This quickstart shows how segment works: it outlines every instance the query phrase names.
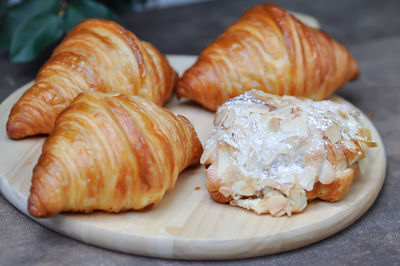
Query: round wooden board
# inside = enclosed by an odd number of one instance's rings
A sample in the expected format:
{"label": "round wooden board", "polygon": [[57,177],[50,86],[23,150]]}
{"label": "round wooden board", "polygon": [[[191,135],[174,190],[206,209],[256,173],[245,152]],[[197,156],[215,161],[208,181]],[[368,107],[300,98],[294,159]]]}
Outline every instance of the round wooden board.
{"label": "round wooden board", "polygon": [[[159,204],[147,211],[112,214],[98,212],[87,215],[83,214],[62,214],[49,219],[35,219],[27,214],[27,198],[29,190],[32,170],[40,154],[44,136],[15,141],[7,137],[5,127],[11,107],[32,83],[21,88],[8,97],[0,106],[0,187],[2,195],[22,212],[39,223],[60,233],[83,242],[123,252],[141,255],[179,259],[236,259],[271,254],[305,246],[334,234],[357,220],[371,205],[379,193],[385,177],[386,161],[383,143],[376,129],[366,116],[362,113],[362,124],[371,129],[372,137],[378,144],[378,148],[369,149],[368,155],[371,163],[368,173],[357,178],[347,196],[340,203],[328,203],[316,200],[310,203],[302,214],[277,218],[266,215],[257,215],[242,209],[216,203],[210,197],[205,188],[205,173],[201,166],[185,170],[179,177],[176,185]],[[213,114],[188,101],[179,101],[173,96],[166,107],[176,113],[182,114],[192,121],[203,144],[204,144],[212,128]],[[169,56],[170,62],[180,74],[192,64],[197,57],[191,56]],[[342,98],[335,96],[332,100],[351,105]]]}

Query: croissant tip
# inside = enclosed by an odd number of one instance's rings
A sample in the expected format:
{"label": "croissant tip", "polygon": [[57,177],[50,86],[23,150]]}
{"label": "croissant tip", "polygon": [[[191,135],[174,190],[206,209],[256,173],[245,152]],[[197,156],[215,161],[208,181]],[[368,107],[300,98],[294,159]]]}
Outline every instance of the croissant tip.
{"label": "croissant tip", "polygon": [[49,196],[48,191],[41,186],[41,182],[38,174],[37,173],[38,169],[38,165],[36,165],[33,171],[32,184],[31,186],[27,204],[27,209],[30,215],[36,218],[47,218],[52,216],[57,213],[52,212],[52,207],[49,208],[47,204]]}
{"label": "croissant tip", "polygon": [[25,119],[27,112],[21,112],[16,115],[11,116],[7,122],[6,127],[6,132],[9,138],[16,140],[25,138],[31,136],[42,134],[48,134],[52,131],[52,127],[47,126],[42,126],[38,125],[39,121],[34,124],[32,119]]}
{"label": "croissant tip", "polygon": [[176,95],[178,99],[185,98],[192,99],[196,99],[196,96],[195,96],[197,92],[195,91],[191,85],[181,79],[182,80],[179,80],[176,86],[175,91]]}
{"label": "croissant tip", "polygon": [[354,81],[360,78],[361,74],[361,72],[357,65],[356,65],[354,74],[351,80],[352,81]]}
{"label": "croissant tip", "polygon": [[177,99],[180,100],[182,98],[180,93],[177,88],[176,90],[175,88],[175,94]]}
{"label": "croissant tip", "polygon": [[25,137],[26,136],[22,131],[18,123],[15,123],[8,121],[6,127],[6,131],[9,138],[14,139],[20,139]]}
{"label": "croissant tip", "polygon": [[362,73],[358,70],[354,75],[352,79],[350,80],[353,81],[358,80],[360,78],[361,74]]}
{"label": "croissant tip", "polygon": [[180,98],[184,97],[185,91],[185,87],[180,84],[182,83],[178,82],[175,88],[175,92],[178,99],[182,99]]}
{"label": "croissant tip", "polygon": [[42,211],[40,211],[40,203],[38,197],[34,194],[31,193],[29,196],[28,201],[28,210],[29,214],[37,218],[42,218],[46,217]]}

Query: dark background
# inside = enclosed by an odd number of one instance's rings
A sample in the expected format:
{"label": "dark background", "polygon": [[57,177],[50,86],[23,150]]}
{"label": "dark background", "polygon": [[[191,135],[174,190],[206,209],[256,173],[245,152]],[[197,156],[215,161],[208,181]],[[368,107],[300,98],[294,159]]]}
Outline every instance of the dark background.
{"label": "dark background", "polygon": [[[360,0],[318,1],[285,1],[274,1],[284,8],[313,16],[320,21],[322,29],[349,49],[358,62],[362,74],[359,80],[344,86],[338,93],[369,115],[380,132],[385,143],[388,165],[386,181],[378,198],[369,211],[350,227],[329,238],[307,247],[275,255],[244,260],[224,262],[228,265],[255,264],[285,264],[289,265],[308,264],[339,265],[337,264],[391,265],[400,264],[400,144],[399,140],[400,134],[400,1],[364,1]],[[172,265],[184,263],[199,264],[199,262],[185,262],[157,259],[128,255],[86,245],[53,232],[35,223],[21,213],[0,196],[0,265],[36,264],[86,264],[111,265],[115,264]],[[130,12],[121,15],[121,20],[125,26],[140,38],[154,44],[161,52],[169,54],[199,54],[203,48],[220,34],[248,8],[264,1],[248,0],[217,0],[215,1],[137,13]],[[41,57],[33,62],[24,64],[10,64],[6,53],[0,53],[0,102],[14,91],[34,78],[40,67],[50,55],[53,46],[46,50]]]}

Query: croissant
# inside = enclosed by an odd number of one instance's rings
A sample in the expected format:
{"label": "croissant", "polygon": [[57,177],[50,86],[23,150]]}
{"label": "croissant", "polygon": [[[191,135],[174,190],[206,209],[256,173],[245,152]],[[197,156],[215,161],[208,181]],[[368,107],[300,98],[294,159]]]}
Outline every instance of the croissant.
{"label": "croissant", "polygon": [[318,198],[331,202],[339,201],[346,195],[359,171],[364,174],[368,167],[367,148],[377,146],[372,140],[369,129],[363,127],[358,118],[359,112],[345,105],[332,102],[328,100],[315,102],[309,99],[290,96],[280,96],[269,94],[256,90],[252,90],[232,99],[220,106],[214,120],[215,128],[207,142],[200,162],[207,167],[207,188],[211,196],[215,201],[241,207],[259,214],[269,213],[274,216],[289,215],[303,211],[309,201]]}
{"label": "croissant", "polygon": [[266,3],[254,7],[245,12],[239,20],[228,28],[219,38],[203,50],[195,64],[187,70],[177,84],[176,90],[178,97],[184,97],[192,99],[212,111],[229,99],[252,89],[262,90],[271,94],[304,96],[316,100],[321,100],[327,98],[336,90],[347,82],[355,79],[360,75],[356,62],[345,48],[322,31],[306,26],[283,9],[274,4]]}
{"label": "croissant", "polygon": [[65,109],[80,92],[87,91],[117,92],[145,97],[160,105],[169,98],[177,79],[177,74],[170,66],[166,58],[162,55],[150,44],[140,40],[132,33],[114,22],[100,19],[88,19],[77,25],[54,51],[51,57],[40,70],[33,86],[27,90],[13,107],[10,113],[7,125],[7,133],[10,138],[18,139],[37,134],[49,134],[53,128],[55,119],[61,111]]}
{"label": "croissant", "polygon": [[180,172],[187,167],[198,163],[202,150],[202,146],[191,123],[183,116],[175,115],[140,96],[117,95],[98,92],[81,93],[60,115],[55,122],[54,129],[45,142],[38,162],[34,169],[28,204],[28,212],[36,217],[49,217],[61,212],[82,212],[86,213],[96,210],[115,212],[132,209],[137,210],[158,203],[166,192],[172,189]]}

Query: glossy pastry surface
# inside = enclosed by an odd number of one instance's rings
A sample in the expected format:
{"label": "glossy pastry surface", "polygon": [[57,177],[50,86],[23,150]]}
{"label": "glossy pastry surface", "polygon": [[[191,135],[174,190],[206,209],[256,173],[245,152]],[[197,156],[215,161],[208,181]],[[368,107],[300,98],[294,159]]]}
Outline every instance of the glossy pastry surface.
{"label": "glossy pastry surface", "polygon": [[192,124],[183,116],[173,114],[142,97],[94,92],[80,94],[72,103],[57,119],[54,130],[44,144],[41,156],[34,169],[28,204],[28,211],[35,217],[49,217],[61,212],[90,212],[94,210],[102,210],[110,212],[117,212],[130,209],[139,210],[159,202],[167,191],[172,189],[180,172],[188,166],[198,164],[202,148]]}
{"label": "glossy pastry surface", "polygon": [[87,91],[116,92],[146,97],[159,105],[163,104],[170,96],[177,79],[177,75],[163,55],[149,43],[140,40],[132,33],[114,22],[100,19],[88,19],[77,25],[65,38],[60,45],[56,48],[51,57],[40,70],[33,86],[27,90],[11,110],[7,126],[7,133],[10,138],[17,139],[38,134],[49,134],[53,128],[55,119],[61,111],[65,109],[80,92]]}
{"label": "glossy pastry surface", "polygon": [[177,84],[177,96],[189,98],[214,111],[227,100],[251,89],[258,89],[272,94],[304,96],[316,100],[325,99],[347,82],[356,79],[360,73],[357,64],[347,49],[320,30],[306,26],[283,9],[274,4],[266,3],[254,7],[245,12],[240,19],[228,28],[219,38],[204,49],[195,64],[187,70]]}
{"label": "glossy pastry surface", "polygon": [[207,188],[212,198],[216,201],[246,208],[258,214],[269,213],[276,216],[304,211],[308,201],[317,198],[332,202],[341,200],[348,191],[359,170],[363,173],[368,169],[367,148],[377,145],[370,138],[369,129],[362,127],[358,120],[359,112],[347,106],[329,101],[315,102],[309,99],[290,96],[278,96],[254,90],[230,100],[219,108],[214,121],[215,127],[206,145],[200,162],[206,166]]}

